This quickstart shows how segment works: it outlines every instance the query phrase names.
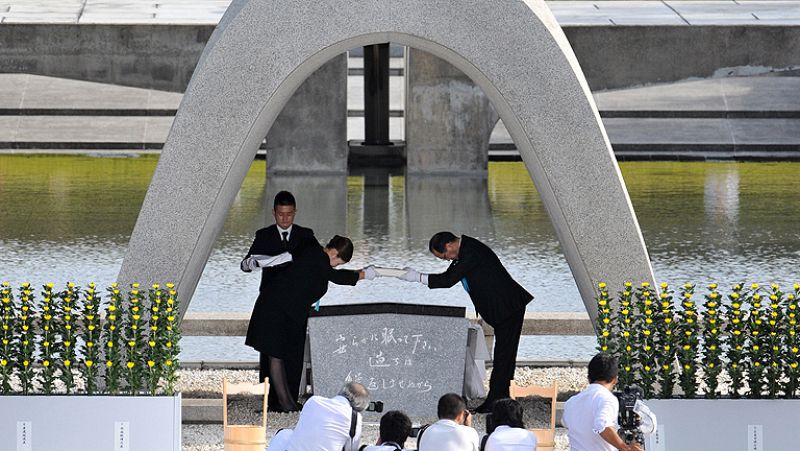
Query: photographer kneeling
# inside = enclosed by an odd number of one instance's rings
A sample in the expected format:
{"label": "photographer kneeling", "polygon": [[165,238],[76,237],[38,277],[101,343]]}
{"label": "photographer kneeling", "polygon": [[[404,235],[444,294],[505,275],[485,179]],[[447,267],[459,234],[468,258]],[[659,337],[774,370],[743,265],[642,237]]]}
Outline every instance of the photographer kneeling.
{"label": "photographer kneeling", "polygon": [[369,405],[369,391],[361,384],[352,382],[345,385],[337,396],[330,398],[319,396],[313,396],[307,400],[303,407],[297,424],[294,429],[283,429],[277,432],[269,444],[267,451],[357,451],[362,429],[362,413]]}
{"label": "photographer kneeling", "polygon": [[536,436],[530,431],[526,429],[523,420],[523,408],[518,401],[511,399],[500,399],[494,403],[492,413],[487,416],[487,429],[488,435],[483,438],[481,445],[481,451],[524,451],[535,450],[537,445]]}
{"label": "photographer kneeling", "polygon": [[561,423],[567,428],[571,451],[619,450],[626,451],[643,451],[638,443],[626,444],[617,432],[618,427],[619,403],[617,398],[612,392],[618,381],[618,361],[607,353],[599,353],[593,357],[588,366],[588,377],[590,384],[584,391],[572,397],[566,402]]}
{"label": "photographer kneeling", "polygon": [[466,402],[459,394],[449,393],[442,396],[439,400],[437,410],[439,420],[421,431],[417,438],[419,451],[479,451],[479,439],[477,431],[472,426],[472,416],[466,408]]}

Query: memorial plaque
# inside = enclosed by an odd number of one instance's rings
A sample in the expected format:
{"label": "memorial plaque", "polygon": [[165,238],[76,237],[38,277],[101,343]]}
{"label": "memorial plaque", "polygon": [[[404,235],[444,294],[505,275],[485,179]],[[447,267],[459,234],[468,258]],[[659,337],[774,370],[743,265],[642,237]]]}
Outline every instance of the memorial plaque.
{"label": "memorial plaque", "polygon": [[313,313],[309,321],[309,334],[314,395],[335,396],[346,382],[361,382],[370,392],[371,401],[384,401],[384,410],[402,410],[411,415],[435,416],[439,396],[449,392],[462,393],[467,340],[468,322],[464,317],[465,308],[457,307],[383,303],[330,306]]}

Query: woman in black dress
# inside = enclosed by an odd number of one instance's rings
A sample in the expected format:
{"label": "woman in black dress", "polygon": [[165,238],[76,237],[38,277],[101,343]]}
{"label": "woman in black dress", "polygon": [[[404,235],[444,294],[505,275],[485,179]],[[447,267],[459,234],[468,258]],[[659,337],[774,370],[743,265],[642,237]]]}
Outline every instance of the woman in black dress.
{"label": "woman in black dress", "polygon": [[274,276],[269,290],[260,294],[249,323],[246,344],[269,356],[270,398],[270,411],[294,411],[299,409],[297,399],[302,368],[309,309],[328,291],[328,281],[341,285],[355,285],[361,279],[374,277],[374,270],[370,268],[359,270],[334,270],[337,266],[349,262],[353,253],[353,245],[350,239],[335,235],[324,248],[314,240],[292,251],[292,261],[285,269]]}

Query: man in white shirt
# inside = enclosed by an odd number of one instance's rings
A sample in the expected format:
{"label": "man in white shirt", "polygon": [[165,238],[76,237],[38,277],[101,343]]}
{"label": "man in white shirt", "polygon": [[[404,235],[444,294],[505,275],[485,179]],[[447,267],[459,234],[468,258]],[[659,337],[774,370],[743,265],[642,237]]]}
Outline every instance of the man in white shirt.
{"label": "man in white shirt", "polygon": [[423,431],[418,439],[418,451],[479,451],[479,437],[477,432],[472,426],[472,417],[466,407],[466,403],[460,395],[453,393],[449,393],[442,396],[439,400],[437,410],[439,421],[432,424]]}
{"label": "man in white shirt", "polygon": [[379,429],[379,437],[376,445],[364,446],[358,451],[405,451],[405,443],[411,432],[412,426],[410,418],[404,413],[400,411],[388,411],[381,417]]}
{"label": "man in white shirt", "polygon": [[[485,439],[485,451],[531,451],[536,449],[537,443],[536,437],[532,432],[525,428],[523,417],[524,412],[522,406],[518,401],[511,399],[501,399],[494,402],[492,413],[492,421],[495,427]],[[489,427],[487,417],[487,428]]]}
{"label": "man in white shirt", "polygon": [[616,449],[624,451],[643,451],[639,444],[626,444],[617,433],[618,426],[619,404],[617,399],[612,392],[618,381],[618,361],[607,353],[599,353],[593,357],[588,366],[588,378],[590,383],[587,389],[571,398],[566,402],[561,422],[567,428],[571,451],[612,451]]}
{"label": "man in white shirt", "polygon": [[363,385],[358,383],[348,383],[337,397],[327,398],[320,396],[313,396],[307,400],[303,407],[297,424],[293,430],[286,429],[279,431],[271,441],[267,451],[343,451],[354,451],[358,450],[362,427],[362,418],[360,413],[369,405],[369,393]]}

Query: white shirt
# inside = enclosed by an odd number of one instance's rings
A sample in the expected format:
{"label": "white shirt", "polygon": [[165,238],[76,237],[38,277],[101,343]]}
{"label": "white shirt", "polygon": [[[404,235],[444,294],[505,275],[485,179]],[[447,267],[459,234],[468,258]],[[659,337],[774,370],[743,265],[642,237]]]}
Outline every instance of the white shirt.
{"label": "white shirt", "polygon": [[565,404],[562,420],[562,424],[568,428],[568,435],[571,451],[612,451],[617,450],[598,434],[608,427],[618,428],[617,420],[619,409],[618,399],[605,387],[599,384],[594,383],[582,392],[570,398]]}
{"label": "white shirt", "polygon": [[454,420],[442,419],[431,425],[423,432],[422,437],[418,446],[419,451],[479,451],[479,437],[477,432],[474,428],[458,424]]}
{"label": "white shirt", "polygon": [[[399,449],[395,446],[391,445],[371,445],[364,448],[363,451],[396,451]],[[402,448],[402,451],[412,451],[405,448]]]}
{"label": "white shirt", "polygon": [[532,451],[536,449],[537,441],[534,433],[526,429],[501,425],[503,426],[497,426],[493,433],[489,435],[486,444],[485,451]]}
{"label": "white shirt", "polygon": [[341,451],[343,446],[347,445],[346,450],[358,450],[362,427],[361,413],[357,414],[355,434],[352,443],[349,435],[352,411],[351,405],[347,399],[341,396],[330,398],[319,396],[312,396],[305,403],[287,449],[289,451]]}

